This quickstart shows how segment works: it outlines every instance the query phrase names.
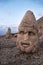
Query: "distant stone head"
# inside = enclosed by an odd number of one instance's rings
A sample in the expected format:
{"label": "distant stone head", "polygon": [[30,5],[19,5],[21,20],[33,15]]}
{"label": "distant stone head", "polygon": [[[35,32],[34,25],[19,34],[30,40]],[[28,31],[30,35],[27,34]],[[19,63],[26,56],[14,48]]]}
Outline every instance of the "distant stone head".
{"label": "distant stone head", "polygon": [[19,32],[17,36],[17,48],[24,52],[28,53],[31,52],[36,52],[38,48],[38,38],[37,27],[35,25],[36,20],[34,15],[32,11],[28,10],[25,14],[20,24],[18,30],[19,28]]}
{"label": "distant stone head", "polygon": [[6,38],[9,38],[11,35],[11,30],[9,26],[8,29],[6,33]]}

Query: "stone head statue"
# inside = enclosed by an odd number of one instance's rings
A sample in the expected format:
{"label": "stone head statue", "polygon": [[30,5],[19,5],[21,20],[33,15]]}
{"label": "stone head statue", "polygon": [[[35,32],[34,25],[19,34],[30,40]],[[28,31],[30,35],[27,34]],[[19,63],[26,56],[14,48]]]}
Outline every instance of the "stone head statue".
{"label": "stone head statue", "polygon": [[40,41],[43,41],[43,17],[41,17],[41,18],[37,20],[37,23],[39,32],[37,33],[39,33],[39,37]]}
{"label": "stone head statue", "polygon": [[8,29],[6,33],[6,38],[9,38],[11,35],[11,30],[9,26]]}
{"label": "stone head statue", "polygon": [[19,31],[19,32],[17,36],[17,41],[16,45],[17,43],[17,48],[24,52],[28,53],[31,52],[36,52],[38,48],[38,34],[37,29],[35,25],[36,20],[34,15],[32,11],[27,11],[24,16],[20,24],[18,29]]}

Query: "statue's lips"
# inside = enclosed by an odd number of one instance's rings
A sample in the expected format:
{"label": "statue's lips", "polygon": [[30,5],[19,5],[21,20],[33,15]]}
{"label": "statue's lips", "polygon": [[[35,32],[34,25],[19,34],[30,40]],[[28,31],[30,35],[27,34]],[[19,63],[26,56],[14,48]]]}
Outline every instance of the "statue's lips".
{"label": "statue's lips", "polygon": [[21,45],[26,48],[30,46],[30,43],[23,43],[22,41]]}

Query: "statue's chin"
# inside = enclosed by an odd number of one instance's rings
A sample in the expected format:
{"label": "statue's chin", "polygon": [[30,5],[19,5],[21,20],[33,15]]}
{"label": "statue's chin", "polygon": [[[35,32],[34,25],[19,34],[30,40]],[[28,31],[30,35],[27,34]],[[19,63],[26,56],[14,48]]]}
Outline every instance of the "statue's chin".
{"label": "statue's chin", "polygon": [[32,47],[29,47],[25,46],[27,47],[22,47],[19,49],[23,52],[24,52],[28,53],[32,51]]}

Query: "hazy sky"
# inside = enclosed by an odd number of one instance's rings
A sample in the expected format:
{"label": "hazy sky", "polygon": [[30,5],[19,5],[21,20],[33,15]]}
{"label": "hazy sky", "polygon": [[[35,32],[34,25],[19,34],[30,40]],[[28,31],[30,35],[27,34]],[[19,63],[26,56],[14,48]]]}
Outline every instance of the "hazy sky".
{"label": "hazy sky", "polygon": [[42,15],[43,17],[43,0],[0,0],[0,26],[3,25],[10,26],[14,25],[12,26],[18,26],[22,19],[22,18],[27,10],[29,10],[33,11],[36,18],[37,19],[41,17]]}

